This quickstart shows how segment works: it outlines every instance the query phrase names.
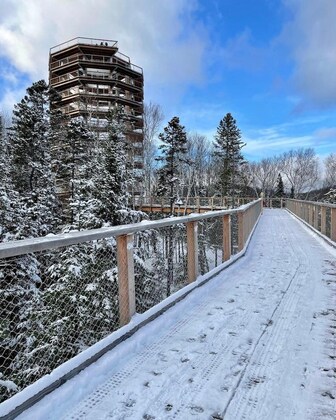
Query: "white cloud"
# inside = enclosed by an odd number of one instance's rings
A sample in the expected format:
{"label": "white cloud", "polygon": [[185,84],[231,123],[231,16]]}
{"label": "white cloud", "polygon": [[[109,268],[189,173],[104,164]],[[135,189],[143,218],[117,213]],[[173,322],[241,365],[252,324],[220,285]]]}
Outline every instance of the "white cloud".
{"label": "white cloud", "polygon": [[1,98],[0,103],[0,114],[9,114],[13,108],[16,103],[18,102],[19,98],[22,98],[25,94],[25,88],[17,88],[15,89],[6,89]]}
{"label": "white cloud", "polygon": [[223,49],[219,52],[224,66],[230,69],[242,69],[249,72],[259,70],[265,65],[266,50],[253,45],[253,41],[250,29],[246,29],[234,37],[229,39]]}
{"label": "white cloud", "polygon": [[309,105],[313,105],[323,107],[336,106],[336,31],[336,0],[284,0],[284,4],[289,8],[293,15],[292,20],[285,26],[282,37],[290,47],[295,64],[293,80],[296,87],[302,96],[302,101],[298,108],[300,109]]}
{"label": "white cloud", "polygon": [[336,127],[329,127],[327,128],[323,128],[319,129],[314,133],[317,139],[336,139]]}
{"label": "white cloud", "polygon": [[244,137],[244,141],[246,142],[246,146],[243,150],[243,152],[250,156],[253,156],[253,158],[258,159],[268,156],[272,156],[283,152],[292,149],[311,147],[312,145],[312,135],[295,136],[291,136],[281,135],[280,132],[277,136],[273,134],[271,137],[264,135],[260,134],[260,136],[256,138],[250,137]]}
{"label": "white cloud", "polygon": [[195,0],[181,0],[177,1],[163,0],[31,0],[1,0],[0,27],[0,54],[21,72],[28,73],[32,80],[48,77],[48,59],[50,47],[78,36],[117,40],[120,51],[130,56],[132,61],[144,68],[145,83],[148,79],[152,84],[165,87],[171,85],[171,89],[176,89],[184,84],[198,83],[202,78],[202,59],[206,46],[206,38],[202,30],[190,18],[197,4]]}
{"label": "white cloud", "polygon": [[243,131],[243,139],[246,143],[246,147],[244,147],[243,152],[250,160],[259,160],[264,157],[275,156],[291,149],[306,148],[313,148],[319,157],[323,158],[326,154],[330,153],[331,145],[334,141],[336,134],[336,128],[333,126],[321,126],[322,121],[329,119],[325,116],[313,116],[304,118],[297,118],[289,122],[264,128]]}

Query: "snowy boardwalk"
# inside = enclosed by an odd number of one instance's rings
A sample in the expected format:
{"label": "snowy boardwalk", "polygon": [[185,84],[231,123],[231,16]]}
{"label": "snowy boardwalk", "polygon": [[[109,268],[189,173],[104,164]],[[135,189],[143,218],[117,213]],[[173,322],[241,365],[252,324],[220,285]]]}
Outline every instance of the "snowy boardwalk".
{"label": "snowy boardwalk", "polygon": [[326,245],[285,210],[265,210],[246,255],[204,286],[194,291],[186,298],[68,382],[21,415],[20,419],[184,419],[223,419],[227,420],[278,419],[336,419],[336,250]]}

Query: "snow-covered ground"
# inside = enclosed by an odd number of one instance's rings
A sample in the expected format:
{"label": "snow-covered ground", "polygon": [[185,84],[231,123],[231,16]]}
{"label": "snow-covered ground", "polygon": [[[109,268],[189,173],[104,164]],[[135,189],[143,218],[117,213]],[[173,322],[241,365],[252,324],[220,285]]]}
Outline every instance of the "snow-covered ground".
{"label": "snow-covered ground", "polygon": [[246,255],[201,288],[195,290],[186,298],[68,382],[21,415],[20,419],[163,419],[223,419],[227,420],[278,419],[336,419],[336,250],[330,247],[284,210],[265,210]]}

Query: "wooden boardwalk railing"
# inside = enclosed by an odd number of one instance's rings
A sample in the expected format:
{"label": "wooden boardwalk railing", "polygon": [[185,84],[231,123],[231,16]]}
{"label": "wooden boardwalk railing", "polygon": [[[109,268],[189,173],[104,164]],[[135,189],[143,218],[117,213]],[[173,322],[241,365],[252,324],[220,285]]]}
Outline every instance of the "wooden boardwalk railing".
{"label": "wooden boardwalk railing", "polygon": [[296,215],[299,218],[303,220],[323,235],[329,238],[333,241],[336,241],[336,205],[334,204],[319,202],[308,201],[292,199],[286,199],[286,208]]}
{"label": "wooden boardwalk railing", "polygon": [[[171,227],[179,228],[178,235],[186,235],[186,270],[181,285],[165,295],[160,291],[160,299],[153,299],[153,306],[170,296],[168,295],[180,289],[182,293],[175,299],[180,299],[192,290],[193,284],[200,274],[205,274],[206,270],[200,273],[201,268],[198,259],[202,257],[200,244],[204,239],[204,233],[208,223],[212,225],[210,247],[222,247],[222,262],[230,260],[232,252],[231,223],[233,217],[235,230],[235,242],[239,251],[243,250],[262,212],[262,200],[259,199],[238,208],[179,217],[173,217],[152,221],[143,221],[138,223],[51,236],[10,242],[0,244],[0,275],[5,288],[15,287],[11,273],[29,262],[39,269],[38,277],[43,281],[52,282],[48,264],[56,264],[62,252],[69,250],[71,255],[80,250],[85,251],[89,257],[89,270],[85,270],[85,265],[74,273],[70,266],[71,280],[60,277],[63,292],[68,286],[70,294],[76,302],[76,295],[83,299],[89,292],[88,301],[94,299],[93,293],[103,279],[108,280],[100,291],[106,298],[110,305],[114,304],[117,312],[110,311],[106,317],[111,316],[117,323],[105,328],[106,335],[100,337],[96,335],[102,328],[99,322],[86,332],[84,324],[81,334],[88,337],[93,331],[95,335],[90,338],[90,346],[107,336],[116,329],[126,325],[137,311],[137,297],[139,300],[139,273],[135,273],[136,247],[139,247],[139,231],[147,234],[141,238],[142,242],[149,238],[145,246],[150,247],[154,239],[149,232],[158,232],[160,228],[165,228],[163,247],[167,247]],[[110,345],[100,350],[96,355],[91,356],[89,361],[82,362],[74,369],[59,378],[48,386],[48,392],[80,371],[110,349]],[[54,308],[56,317],[50,324],[57,323],[57,310],[61,311],[64,322],[69,318],[77,316],[72,304],[68,306],[62,303],[62,299],[56,299]],[[6,331],[20,331],[19,323],[15,326],[10,308],[3,312],[2,324]],[[163,286],[166,268],[162,272],[155,274],[157,278],[147,291],[145,297],[156,297],[156,289]],[[6,372],[6,380],[13,381],[21,373],[13,370],[10,355],[1,361]],[[32,399],[18,406],[16,415],[43,396],[45,389]],[[41,329],[41,344],[49,342],[48,331]],[[66,360],[55,357],[51,369],[55,369]],[[38,365],[46,356],[37,352],[33,362]],[[28,271],[24,279],[27,289],[31,281]],[[28,379],[20,384],[22,390],[32,382]],[[26,336],[34,335],[34,331],[24,330]],[[34,297],[31,293],[27,298],[27,306]],[[37,316],[43,316],[43,312],[37,307]],[[149,248],[154,251],[161,243],[156,242],[155,247]],[[161,312],[169,304],[162,304]],[[117,281],[114,281],[113,273],[116,273]],[[91,320],[96,319],[90,311]],[[116,266],[114,266],[114,255],[116,255]],[[42,326],[47,320],[41,319]],[[71,345],[72,335],[68,336]],[[215,225],[214,220],[222,222]],[[93,267],[90,266],[91,259],[94,263]],[[202,251],[208,253],[210,249]],[[213,268],[208,266],[207,271]],[[168,245],[168,258],[170,258]],[[21,351],[18,346],[17,353]],[[34,366],[26,366],[27,369]],[[34,380],[39,379],[38,375]]]}
{"label": "wooden boardwalk railing", "polygon": [[[256,200],[256,197],[223,197],[214,196],[210,197],[182,197],[174,202],[173,213],[179,215],[184,215],[196,212],[199,213],[204,213],[210,211],[224,209],[235,208],[246,204]],[[134,196],[132,204],[136,209],[149,213],[153,212],[170,213],[171,209],[170,202],[168,198],[156,196]]]}
{"label": "wooden boardwalk railing", "polygon": [[[177,215],[185,215],[197,212],[198,213],[203,213],[215,210],[235,208],[246,204],[256,200],[256,197],[223,197],[214,196],[210,197],[182,197],[174,203],[173,209],[173,213]],[[171,207],[168,199],[164,197],[154,196],[134,196],[131,204],[135,209],[143,211],[146,213],[171,213]],[[273,197],[265,197],[263,200],[263,206],[270,208],[283,208],[285,205],[285,198]]]}

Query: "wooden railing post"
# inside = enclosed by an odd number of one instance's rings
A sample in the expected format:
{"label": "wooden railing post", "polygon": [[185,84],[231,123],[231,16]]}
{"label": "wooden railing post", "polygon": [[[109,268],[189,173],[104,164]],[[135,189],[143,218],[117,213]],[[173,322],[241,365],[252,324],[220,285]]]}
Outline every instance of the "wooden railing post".
{"label": "wooden railing post", "polygon": [[131,317],[135,314],[135,295],[134,272],[133,245],[133,241],[134,239],[132,233],[127,235],[123,235],[117,236],[117,255],[118,277],[119,303],[119,307],[120,325],[122,326],[130,322]]}
{"label": "wooden railing post", "polygon": [[242,211],[238,213],[238,252],[240,252],[244,247],[244,212]]}
{"label": "wooden railing post", "polygon": [[231,215],[223,215],[223,262],[229,260],[231,256]]}
{"label": "wooden railing post", "polygon": [[311,226],[314,226],[314,207],[315,207],[314,205],[310,205],[310,222],[309,222]]}
{"label": "wooden railing post", "polygon": [[326,208],[325,206],[321,206],[321,233],[324,235],[326,235]]}
{"label": "wooden railing post", "polygon": [[330,236],[331,240],[336,241],[336,208],[332,208],[330,209],[331,213],[331,221],[330,232]]}
{"label": "wooden railing post", "polygon": [[198,275],[198,233],[197,235],[198,230],[198,226],[197,222],[186,222],[187,234],[187,261],[188,279],[188,283],[191,283],[195,281]]}
{"label": "wooden railing post", "polygon": [[317,231],[318,229],[318,219],[319,211],[319,207],[320,206],[316,205],[314,207],[314,227]]}

